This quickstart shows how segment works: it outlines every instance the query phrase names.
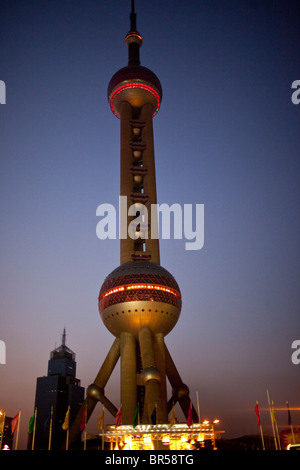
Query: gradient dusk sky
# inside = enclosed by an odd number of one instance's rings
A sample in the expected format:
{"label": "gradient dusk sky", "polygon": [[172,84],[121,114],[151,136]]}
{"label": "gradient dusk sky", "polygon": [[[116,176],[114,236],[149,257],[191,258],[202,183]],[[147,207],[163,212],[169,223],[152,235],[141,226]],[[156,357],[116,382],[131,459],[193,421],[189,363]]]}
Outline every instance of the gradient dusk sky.
{"label": "gradient dusk sky", "polygon": [[[300,106],[292,102],[292,83],[300,78],[300,50],[299,2],[268,0],[136,0],[137,27],[142,36],[141,63],[152,70],[161,81],[163,92],[161,109],[154,119],[154,134],[158,203],[205,204],[204,247],[197,251],[185,251],[185,240],[161,240],[161,264],[173,274],[181,289],[183,300],[182,313],[176,326],[165,340],[183,380],[189,387],[195,405],[198,390],[201,419],[219,418],[228,438],[259,432],[253,407],[258,399],[264,432],[271,434],[266,389],[275,403],[279,428],[287,427],[286,403],[288,399],[294,424],[300,426],[300,366],[292,362],[292,342],[300,338],[300,222]],[[34,407],[36,378],[46,374],[50,351],[61,343],[61,335],[65,326],[68,346],[76,353],[77,376],[85,388],[93,381],[114,339],[100,320],[97,304],[99,290],[105,278],[119,263],[119,240],[98,240],[96,233],[98,204],[108,203],[118,206],[119,186],[119,121],[110,110],[106,94],[109,80],[116,71],[127,64],[127,50],[124,39],[129,29],[130,0],[2,0],[0,6],[0,28],[1,48],[0,79],[6,83],[6,104],[0,106],[0,221],[0,339],[6,344],[6,364],[0,364],[0,407],[13,417],[21,408],[20,446],[25,448],[28,423]],[[119,369],[118,365],[106,388],[106,395],[119,407]],[[97,433],[96,420],[102,408],[98,405],[87,427],[89,433]],[[176,415],[182,421],[182,414],[177,404]],[[114,423],[107,411],[106,423]]]}

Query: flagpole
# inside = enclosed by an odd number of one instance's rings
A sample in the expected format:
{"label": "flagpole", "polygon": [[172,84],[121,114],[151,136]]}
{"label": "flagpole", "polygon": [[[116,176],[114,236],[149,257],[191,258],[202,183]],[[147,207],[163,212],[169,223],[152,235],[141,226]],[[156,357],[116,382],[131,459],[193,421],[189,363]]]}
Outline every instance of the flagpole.
{"label": "flagpole", "polygon": [[3,421],[2,430],[1,437],[0,446],[0,450],[2,450],[3,437],[4,433],[5,423],[6,412],[4,411]]}
{"label": "flagpole", "polygon": [[291,417],[290,411],[289,408],[289,404],[287,400],[286,403],[288,411],[288,424],[290,425],[291,431],[292,436],[293,444],[295,444],[295,438],[293,428]]}
{"label": "flagpole", "polygon": [[275,427],[276,434],[278,443],[279,450],[281,450],[281,447],[279,434],[277,422],[275,415],[275,411],[274,402],[272,401],[273,418],[274,419]]}
{"label": "flagpole", "polygon": [[293,442],[294,445],[295,443],[295,438],[292,424],[289,426],[291,426],[291,430]]}
{"label": "flagpole", "polygon": [[260,419],[258,404],[258,401],[256,401],[257,415],[258,420],[260,428],[261,437],[263,450],[265,450],[265,447],[263,434],[262,427]]}
{"label": "flagpole", "polygon": [[48,446],[48,450],[51,450],[52,433],[52,429],[53,413],[53,406],[51,406],[50,416],[50,420],[49,437]]}
{"label": "flagpole", "polygon": [[265,450],[265,447],[263,433],[261,423],[260,425],[261,438],[262,442],[263,450]]}
{"label": "flagpole", "polygon": [[21,410],[19,410],[18,424],[16,438],[15,450],[17,450],[18,446],[19,430],[20,422],[21,414]]}
{"label": "flagpole", "polygon": [[272,415],[271,405],[269,395],[268,388],[267,391],[267,396],[269,407],[271,421],[273,432],[275,447],[276,450],[278,450],[277,440],[276,438],[274,426]]}
{"label": "flagpole", "polygon": [[86,450],[86,430],[87,418],[86,413],[87,415],[87,405],[86,403],[85,410],[85,414],[84,421],[85,419],[84,426],[85,426],[84,433],[84,450]]}
{"label": "flagpole", "polygon": [[198,391],[196,391],[197,402],[198,416],[199,420],[199,424],[201,424],[200,417],[200,413],[199,398]]}
{"label": "flagpole", "polygon": [[175,423],[175,412],[174,407],[174,403],[173,401],[172,406],[170,421],[170,427],[172,427]]}
{"label": "flagpole", "polygon": [[192,402],[190,399],[190,405],[189,407],[187,419],[187,424],[189,428],[192,424],[193,423],[192,418]]}
{"label": "flagpole", "polygon": [[[104,407],[103,405],[102,410],[98,419],[98,430],[102,429],[102,450],[104,450]],[[100,429],[100,425],[101,423],[101,427]]]}
{"label": "flagpole", "polygon": [[[157,403],[155,403],[155,427],[157,423]],[[156,450],[159,450],[158,435],[157,433],[156,436]],[[153,444],[152,447],[154,447]]]}
{"label": "flagpole", "polygon": [[35,408],[34,417],[34,426],[33,431],[32,446],[32,450],[34,450],[35,438],[36,424],[37,408]]}
{"label": "flagpole", "polygon": [[69,446],[69,423],[70,419],[69,415],[70,409],[70,404],[68,407],[68,423],[66,439],[66,450],[68,450]]}

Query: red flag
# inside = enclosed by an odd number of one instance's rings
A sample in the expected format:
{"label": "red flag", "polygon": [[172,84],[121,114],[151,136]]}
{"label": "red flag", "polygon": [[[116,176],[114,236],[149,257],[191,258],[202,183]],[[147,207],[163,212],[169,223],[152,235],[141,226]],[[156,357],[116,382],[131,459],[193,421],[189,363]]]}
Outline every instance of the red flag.
{"label": "red flag", "polygon": [[258,403],[257,401],[254,409],[254,410],[257,416],[257,425],[260,426],[260,417],[258,405]]}
{"label": "red flag", "polygon": [[116,415],[116,427],[121,425],[122,419],[122,406],[121,406],[118,411]]}
{"label": "red flag", "polygon": [[12,419],[11,424],[11,433],[14,434],[18,427],[19,419],[20,412],[18,412],[16,416]]}
{"label": "red flag", "polygon": [[86,418],[87,408],[85,407],[82,417],[82,423],[81,421],[80,431],[83,431],[85,429],[86,425]]}
{"label": "red flag", "polygon": [[190,427],[191,426],[193,421],[192,420],[192,404],[191,402],[188,412],[187,421],[187,425]]}

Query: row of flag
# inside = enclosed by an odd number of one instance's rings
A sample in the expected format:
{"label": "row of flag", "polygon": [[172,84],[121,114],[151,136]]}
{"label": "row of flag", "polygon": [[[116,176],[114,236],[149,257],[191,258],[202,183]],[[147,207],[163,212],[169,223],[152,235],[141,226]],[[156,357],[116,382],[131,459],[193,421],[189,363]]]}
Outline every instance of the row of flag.
{"label": "row of flag", "polygon": [[[69,438],[70,416],[70,407],[68,407],[64,420],[62,427],[63,430],[67,431],[66,442],[66,450],[68,450],[69,442]],[[80,427],[80,432],[84,431],[84,450],[86,450],[86,435],[87,413],[87,405],[85,405],[82,415]],[[104,407],[103,407],[98,419],[98,429],[99,431],[104,430]]]}
{"label": "row of flag", "polygon": [[[277,450],[281,450],[281,447],[277,423],[275,411],[274,402],[270,403],[268,392],[267,391],[268,398],[270,415],[273,433],[275,448]],[[260,428],[263,449],[265,450],[264,440],[263,435],[262,426],[260,417],[260,413],[258,403],[257,401],[254,409],[257,419],[257,424]],[[291,432],[293,441],[295,444],[295,440],[293,431],[292,420],[288,402],[286,402],[288,417],[288,424],[291,428]]]}
{"label": "row of flag", "polygon": [[[20,410],[11,422],[11,433],[14,434],[19,428],[21,412]],[[37,409],[29,420],[28,434],[32,434],[35,430],[35,426],[37,415]],[[62,430],[68,431],[70,423],[70,407],[68,407],[62,426]],[[51,410],[46,419],[43,427],[45,432],[46,431],[52,428],[52,422],[53,408]],[[87,407],[85,406],[82,416],[80,427],[81,432],[86,429],[87,419]],[[116,428],[122,424],[122,404],[116,414],[115,421]],[[98,419],[98,430],[100,431],[104,429],[104,409],[103,407]],[[151,421],[152,425],[157,425],[157,407],[156,403],[151,415]],[[133,419],[133,427],[135,428],[139,423],[139,404],[135,411]],[[192,417],[192,405],[191,403],[188,412],[187,421],[187,425],[191,426],[193,422]],[[170,423],[170,427],[175,423],[175,419],[174,404],[171,412]]]}
{"label": "row of flag", "polygon": [[[81,432],[86,429],[87,419],[87,406],[85,406],[82,416],[82,418],[80,426],[80,430]],[[70,419],[70,407],[68,407],[68,409],[66,413],[62,427],[63,430],[67,430],[69,429]],[[104,427],[104,408],[102,408],[102,410],[99,416],[98,421],[98,429],[99,431],[103,429]]]}
{"label": "row of flag", "polygon": [[[121,425],[122,423],[122,404],[117,412],[115,419],[115,426],[117,427]],[[156,403],[150,417],[152,425],[156,425],[157,423],[157,405]],[[137,406],[134,413],[133,420],[133,427],[135,428],[139,423],[139,405],[137,405]],[[189,427],[193,424],[192,413],[192,403],[190,403],[190,404],[187,417],[187,424]],[[170,421],[170,426],[174,425],[176,421],[175,417],[174,404],[172,407]]]}
{"label": "row of flag", "polygon": [[[11,434],[16,434],[15,450],[17,450],[18,446],[18,439],[20,426],[21,416],[21,410],[12,418],[10,426],[11,426]],[[36,410],[35,413],[31,418],[29,424],[28,433],[30,434],[33,432],[35,419],[36,414]]]}
{"label": "row of flag", "polygon": [[[43,428],[45,432],[49,430],[50,431],[49,438],[49,450],[51,447],[51,435],[52,427],[53,407],[51,407],[51,411],[45,420]],[[34,447],[34,439],[37,414],[37,408],[34,412],[29,421],[28,434],[33,434],[32,445],[32,451]],[[11,434],[17,433],[18,434],[20,425],[21,411],[19,411],[14,417],[11,422]],[[70,420],[70,407],[68,407],[62,426],[63,430],[67,431],[67,437],[69,432]],[[82,416],[80,427],[81,432],[86,429],[87,419],[87,406],[85,406]],[[98,430],[100,431],[104,429],[104,407],[103,407],[98,419]],[[116,422],[116,427],[122,425],[122,405],[118,411],[115,418]],[[133,419],[133,427],[135,428],[139,423],[139,404],[135,411]],[[151,416],[151,421],[154,426],[157,422],[157,406],[156,403]],[[192,426],[192,404],[190,404],[187,420],[187,425]],[[171,412],[170,425],[171,427],[175,423],[175,419],[174,404]],[[17,443],[18,437],[17,438],[15,447],[17,450]],[[66,446],[68,447],[68,436]]]}
{"label": "row of flag", "polygon": [[[270,414],[274,436],[275,448],[280,450],[280,443],[276,418],[274,405],[274,401],[271,405],[269,402]],[[11,434],[17,433],[16,446],[17,449],[18,435],[20,425],[21,411],[19,411],[14,417],[11,422]],[[254,409],[257,419],[257,425],[260,426],[263,449],[265,448],[264,443],[259,407],[257,401]],[[37,414],[37,409],[29,420],[28,434],[34,434]],[[68,407],[62,426],[62,429],[68,431],[70,422],[70,407]],[[82,416],[80,427],[81,432],[86,429],[87,419],[87,407],[85,406]],[[52,421],[53,407],[44,424],[44,431],[51,429]],[[122,404],[116,414],[115,421],[116,428],[122,424]],[[104,409],[103,407],[98,419],[98,430],[100,431],[104,429]],[[133,421],[133,427],[135,428],[139,423],[139,404],[134,412]],[[151,415],[151,421],[152,425],[157,425],[157,407],[156,403]],[[187,424],[189,427],[193,424],[192,415],[192,403],[190,403],[187,418]],[[288,417],[288,425],[291,426],[292,435],[293,435],[292,420],[288,402],[286,402]],[[173,405],[170,418],[170,428],[175,422],[175,418],[174,405]]]}
{"label": "row of flag", "polygon": [[[48,415],[43,425],[44,432],[49,431],[49,450],[51,446],[52,422],[53,418],[53,407],[51,407],[51,411]],[[37,414],[37,409],[36,409],[29,422],[28,434],[33,434],[32,449],[34,445],[35,429]],[[19,430],[21,410],[12,420],[11,425],[11,432],[13,434]],[[70,407],[69,405],[62,426],[63,430],[67,431],[67,441],[68,441],[70,418]],[[82,416],[80,427],[81,432],[86,430],[87,418],[87,405],[85,405]],[[98,431],[104,430],[104,407],[103,407],[98,419]],[[193,423],[192,415],[193,411],[192,406],[192,402],[190,402],[187,417],[187,425],[190,427]],[[122,425],[122,404],[116,414],[115,421],[116,419],[116,427]],[[139,404],[134,412],[133,421],[133,427],[135,428],[139,423]],[[157,405],[156,403],[151,415],[151,421],[152,425],[157,425]],[[174,405],[173,403],[170,419],[170,427],[174,425],[176,421],[175,416]]]}
{"label": "row of flag", "polygon": [[[261,424],[259,407],[258,406],[258,402],[256,402],[256,404],[254,408],[254,410],[257,416],[257,425],[260,426]],[[274,402],[272,402],[272,405],[270,410],[271,418],[273,423],[277,422],[276,419],[274,404]],[[286,402],[288,417],[288,425],[291,426],[292,424],[292,420],[288,402]]]}
{"label": "row of flag", "polygon": [[[20,410],[14,417],[11,422],[11,433],[14,434],[18,430],[20,422],[21,412]],[[30,435],[33,431],[35,417],[35,413],[30,419],[29,423],[28,432]]]}

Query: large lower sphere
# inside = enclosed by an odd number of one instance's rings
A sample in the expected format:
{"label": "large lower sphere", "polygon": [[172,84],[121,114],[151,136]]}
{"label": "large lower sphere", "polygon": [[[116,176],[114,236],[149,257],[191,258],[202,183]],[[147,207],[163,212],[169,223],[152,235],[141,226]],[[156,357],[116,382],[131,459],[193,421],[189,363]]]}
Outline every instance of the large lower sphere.
{"label": "large lower sphere", "polygon": [[145,326],[149,327],[154,334],[161,333],[165,336],[171,331],[177,322],[181,309],[181,295],[179,287],[174,277],[165,269],[159,265],[148,261],[141,261],[140,260],[126,263],[118,267],[107,276],[100,290],[98,302],[100,314],[105,326],[114,336],[119,337],[122,332],[128,332],[137,337],[140,329]]}

